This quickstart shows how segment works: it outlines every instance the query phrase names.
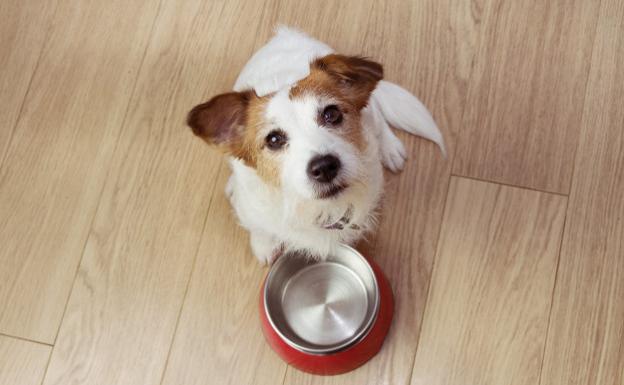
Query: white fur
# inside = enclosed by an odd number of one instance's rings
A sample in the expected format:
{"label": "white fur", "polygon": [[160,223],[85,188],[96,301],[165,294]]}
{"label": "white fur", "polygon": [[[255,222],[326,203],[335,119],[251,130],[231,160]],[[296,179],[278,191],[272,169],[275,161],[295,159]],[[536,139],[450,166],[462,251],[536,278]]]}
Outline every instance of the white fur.
{"label": "white fur", "polygon": [[264,46],[255,53],[244,67],[234,85],[234,91],[253,89],[258,96],[263,96],[293,84],[309,75],[310,71],[309,64],[315,59],[332,53],[333,49],[321,42],[312,38],[300,31],[283,26],[278,26],[274,37]]}
{"label": "white fur", "polygon": [[[237,159],[231,158],[232,175],[226,189],[231,191],[230,199],[242,225],[251,232],[252,250],[261,261],[270,263],[276,249],[295,249],[309,252],[313,256],[324,257],[331,253],[338,243],[352,243],[361,237],[362,233],[373,228],[375,210],[381,197],[383,178],[374,120],[370,109],[363,110],[361,116],[365,139],[369,146],[361,153],[350,143],[316,123],[316,112],[320,106],[331,102],[313,96],[292,100],[288,99],[288,90],[281,90],[269,101],[266,119],[276,125],[263,128],[267,133],[277,126],[289,136],[288,148],[277,153],[282,169],[279,189],[262,181],[255,170]],[[337,178],[349,186],[344,192],[335,197],[327,199],[316,199],[313,187],[306,173],[307,164],[315,154],[338,154],[342,163],[341,171]],[[343,230],[327,230],[322,225],[338,222],[352,206],[352,218]],[[349,228],[356,223],[357,229]]]}
{"label": "white fur", "polygon": [[[405,148],[388,124],[436,142],[445,154],[443,138],[429,113],[419,100],[402,88],[389,82],[381,81],[373,93],[366,108],[361,111],[361,123],[367,145],[363,152],[347,141],[316,123],[317,109],[332,103],[329,96],[310,95],[292,100],[288,96],[290,86],[309,75],[311,61],[334,52],[331,48],[299,31],[280,26],[274,38],[251,58],[237,79],[234,90],[253,89],[260,96],[274,93],[266,109],[266,120],[272,122],[261,130],[260,135],[265,135],[272,129],[279,128],[288,134],[288,148],[276,154],[282,167],[279,188],[266,183],[259,177],[256,171],[237,159],[230,159],[232,174],[226,186],[226,192],[242,226],[249,230],[252,250],[260,262],[269,263],[281,252],[294,249],[306,252],[313,256],[323,258],[330,254],[339,243],[353,243],[375,226],[375,215],[383,190],[382,164],[395,172],[402,169],[406,158]],[[327,199],[315,199],[314,186],[306,175],[307,164],[315,154],[338,154],[343,167],[336,179],[350,186],[337,196]],[[327,225],[338,222],[350,211],[352,219],[341,229],[326,229]]]}

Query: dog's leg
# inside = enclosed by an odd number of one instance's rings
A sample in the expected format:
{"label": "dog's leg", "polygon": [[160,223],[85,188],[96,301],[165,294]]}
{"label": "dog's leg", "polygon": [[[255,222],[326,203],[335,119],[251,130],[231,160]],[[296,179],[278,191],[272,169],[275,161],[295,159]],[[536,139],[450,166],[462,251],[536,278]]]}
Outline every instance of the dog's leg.
{"label": "dog's leg", "polygon": [[391,171],[396,173],[403,169],[407,155],[404,145],[391,129],[382,112],[380,102],[375,98],[370,98],[368,110],[372,119],[372,128],[379,141],[379,150],[382,164]]}
{"label": "dog's leg", "polygon": [[396,173],[403,169],[407,156],[405,148],[403,144],[397,136],[392,131],[388,124],[383,120],[377,124],[381,124],[380,141],[380,149],[382,161],[385,167],[391,171]]}
{"label": "dog's leg", "polygon": [[273,263],[276,258],[280,256],[283,251],[283,245],[273,237],[260,232],[254,231],[256,232],[250,232],[250,244],[253,253],[259,261],[263,264],[269,265]]}

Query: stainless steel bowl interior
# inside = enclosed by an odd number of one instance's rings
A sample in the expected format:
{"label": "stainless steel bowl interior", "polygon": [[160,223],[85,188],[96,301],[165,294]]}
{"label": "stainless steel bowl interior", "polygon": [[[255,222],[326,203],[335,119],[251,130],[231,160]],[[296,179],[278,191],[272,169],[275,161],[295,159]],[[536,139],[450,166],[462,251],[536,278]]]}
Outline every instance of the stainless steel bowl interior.
{"label": "stainless steel bowl interior", "polygon": [[277,333],[291,346],[302,351],[315,354],[327,354],[341,350],[360,340],[370,329],[376,317],[379,306],[379,293],[376,278],[368,262],[355,250],[344,245],[340,250],[325,261],[317,261],[295,253],[283,256],[272,267],[267,278],[263,295],[267,317]]}

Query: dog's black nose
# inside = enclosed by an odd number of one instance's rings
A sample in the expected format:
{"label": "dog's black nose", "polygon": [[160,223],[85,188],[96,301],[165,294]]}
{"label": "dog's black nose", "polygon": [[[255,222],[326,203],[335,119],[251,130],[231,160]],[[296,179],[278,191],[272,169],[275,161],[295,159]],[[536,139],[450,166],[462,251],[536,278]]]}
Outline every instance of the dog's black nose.
{"label": "dog's black nose", "polygon": [[320,155],[313,158],[309,163],[307,169],[307,173],[310,178],[321,183],[330,183],[337,175],[341,166],[340,160],[335,155]]}

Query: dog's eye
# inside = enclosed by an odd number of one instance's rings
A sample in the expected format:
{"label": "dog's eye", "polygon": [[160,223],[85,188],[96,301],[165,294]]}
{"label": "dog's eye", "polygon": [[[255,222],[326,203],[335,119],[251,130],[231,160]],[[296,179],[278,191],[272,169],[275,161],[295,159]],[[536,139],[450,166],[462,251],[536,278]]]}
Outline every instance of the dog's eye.
{"label": "dog's eye", "polygon": [[279,130],[273,130],[266,136],[265,141],[267,147],[272,150],[278,150],[284,146],[287,142],[287,136],[283,131]]}
{"label": "dog's eye", "polygon": [[324,108],[322,115],[322,118],[325,123],[332,125],[336,125],[342,122],[343,117],[342,113],[336,105],[330,105]]}

